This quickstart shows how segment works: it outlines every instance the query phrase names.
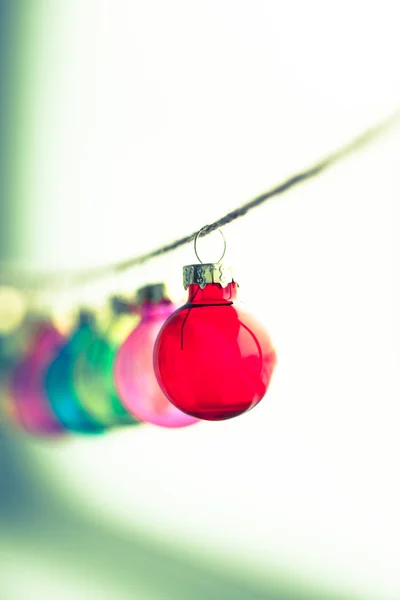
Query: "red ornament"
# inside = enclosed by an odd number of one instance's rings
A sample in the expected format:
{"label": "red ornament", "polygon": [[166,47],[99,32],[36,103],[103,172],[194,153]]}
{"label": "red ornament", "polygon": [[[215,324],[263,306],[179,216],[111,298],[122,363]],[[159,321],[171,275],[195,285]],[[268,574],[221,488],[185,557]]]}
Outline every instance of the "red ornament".
{"label": "red ornament", "polygon": [[169,317],[161,329],[155,344],[154,355],[154,366],[157,379],[162,389],[171,402],[182,411],[201,419],[214,421],[228,419],[239,415],[254,407],[263,397],[267,390],[276,361],[276,354],[269,337],[261,324],[236,304],[237,284],[229,275],[231,270],[218,263],[184,266],[184,286],[189,289],[188,302]]}

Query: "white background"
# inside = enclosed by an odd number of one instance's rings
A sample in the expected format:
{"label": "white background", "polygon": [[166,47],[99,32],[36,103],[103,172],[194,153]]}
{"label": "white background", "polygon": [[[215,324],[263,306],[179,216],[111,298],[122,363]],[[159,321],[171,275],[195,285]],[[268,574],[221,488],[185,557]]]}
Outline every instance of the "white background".
{"label": "white background", "polygon": [[[231,422],[200,425],[177,432],[151,428],[113,433],[101,439],[76,440],[58,445],[32,443],[32,453],[58,485],[86,510],[96,512],[125,530],[133,527],[207,555],[207,560],[234,564],[261,581],[270,568],[351,592],[362,598],[400,598],[399,542],[400,538],[398,468],[399,428],[397,255],[400,141],[398,129],[315,180],[275,200],[225,229],[245,303],[266,325],[277,348],[279,363],[266,399],[250,413]],[[83,267],[111,262],[140,253],[201,227],[334,149],[391,112],[400,100],[398,15],[395,2],[227,2],[147,2],[74,0],[43,4],[37,17],[29,101],[32,113],[24,168],[31,265],[42,268]],[[101,300],[105,292],[166,278],[172,290],[179,290],[182,264],[194,262],[192,248],[188,247],[148,266],[68,296],[68,302]]]}

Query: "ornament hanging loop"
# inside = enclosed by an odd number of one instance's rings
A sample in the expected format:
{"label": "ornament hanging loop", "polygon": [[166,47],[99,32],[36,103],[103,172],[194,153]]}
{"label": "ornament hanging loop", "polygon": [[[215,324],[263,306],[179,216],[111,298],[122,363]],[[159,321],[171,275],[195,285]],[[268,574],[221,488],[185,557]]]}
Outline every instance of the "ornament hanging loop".
{"label": "ornament hanging loop", "polygon": [[[200,257],[199,256],[197,248],[198,239],[201,233],[209,227],[207,224],[206,226],[202,227],[197,233],[194,240],[194,251],[196,256],[200,263],[204,264]],[[223,240],[223,251],[221,256],[218,261],[215,262],[220,263],[224,257],[226,252],[226,239],[221,229],[218,229],[218,231],[221,235]]]}

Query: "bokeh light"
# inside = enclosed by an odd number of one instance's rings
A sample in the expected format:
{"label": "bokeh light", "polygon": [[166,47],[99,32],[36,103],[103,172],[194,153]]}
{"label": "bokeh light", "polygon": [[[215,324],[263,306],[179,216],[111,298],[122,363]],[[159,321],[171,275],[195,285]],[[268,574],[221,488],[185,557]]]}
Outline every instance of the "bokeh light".
{"label": "bokeh light", "polygon": [[26,312],[26,303],[23,295],[21,292],[14,288],[6,286],[0,286],[0,335],[8,335],[22,323]]}

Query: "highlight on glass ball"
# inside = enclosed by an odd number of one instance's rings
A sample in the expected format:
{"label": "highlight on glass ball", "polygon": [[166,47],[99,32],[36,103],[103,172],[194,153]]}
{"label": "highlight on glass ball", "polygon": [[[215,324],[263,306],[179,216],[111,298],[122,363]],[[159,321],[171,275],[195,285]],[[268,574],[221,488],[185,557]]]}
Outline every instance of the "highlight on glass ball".
{"label": "highlight on glass ball", "polygon": [[215,421],[236,417],[257,405],[264,396],[268,388],[276,361],[276,354],[268,334],[260,323],[237,304],[237,292],[238,284],[234,281],[231,268],[222,263],[226,246],[224,237],[224,252],[217,263],[202,263],[197,252],[197,243],[201,230],[195,238],[195,253],[201,263],[183,266],[183,285],[188,291],[188,301],[168,318],[159,332],[154,349],[154,366],[157,379],[164,393],[177,408],[199,419]]}
{"label": "highlight on glass ball", "polygon": [[142,288],[138,291],[136,304],[140,320],[137,326],[133,330],[122,345],[117,355],[115,363],[115,380],[119,395],[126,408],[138,419],[144,422],[164,427],[173,428],[189,426],[197,422],[195,417],[184,412],[171,403],[160,387],[155,376],[153,366],[153,352],[155,340],[165,320],[175,311],[176,307],[167,295],[164,284],[154,284]]}

